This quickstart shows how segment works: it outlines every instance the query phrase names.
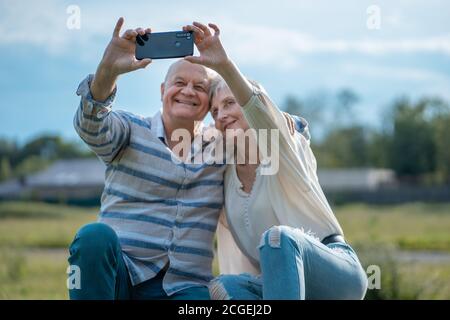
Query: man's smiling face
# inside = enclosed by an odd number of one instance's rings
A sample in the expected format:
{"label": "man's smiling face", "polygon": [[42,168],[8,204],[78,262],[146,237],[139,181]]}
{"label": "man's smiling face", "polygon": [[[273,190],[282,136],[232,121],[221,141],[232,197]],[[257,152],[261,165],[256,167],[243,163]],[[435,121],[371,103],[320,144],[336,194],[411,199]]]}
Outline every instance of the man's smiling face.
{"label": "man's smiling face", "polygon": [[170,118],[183,121],[187,120],[198,121],[202,121],[206,115],[209,109],[209,89],[210,81],[207,70],[202,66],[193,64],[186,61],[179,61],[170,67],[165,81],[161,86],[161,94],[163,105],[163,112]]}

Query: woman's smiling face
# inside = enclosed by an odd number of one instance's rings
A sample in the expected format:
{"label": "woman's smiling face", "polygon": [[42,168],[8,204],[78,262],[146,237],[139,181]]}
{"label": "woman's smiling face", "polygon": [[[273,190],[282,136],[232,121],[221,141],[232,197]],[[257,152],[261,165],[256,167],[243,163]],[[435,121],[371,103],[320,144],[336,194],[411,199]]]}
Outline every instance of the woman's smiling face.
{"label": "woman's smiling face", "polygon": [[215,90],[212,100],[210,112],[215,122],[215,127],[220,131],[225,134],[227,129],[241,129],[245,131],[250,128],[245,118],[240,105],[236,101],[231,91],[225,83],[221,82]]}

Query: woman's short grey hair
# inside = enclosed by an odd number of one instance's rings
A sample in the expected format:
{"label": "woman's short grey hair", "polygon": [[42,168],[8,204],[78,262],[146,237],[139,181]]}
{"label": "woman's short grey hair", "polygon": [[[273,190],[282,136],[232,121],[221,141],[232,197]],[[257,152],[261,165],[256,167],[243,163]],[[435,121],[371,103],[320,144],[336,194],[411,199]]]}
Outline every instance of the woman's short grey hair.
{"label": "woman's short grey hair", "polygon": [[[229,87],[228,86],[226,82],[221,76],[217,74],[211,81],[210,87],[209,90],[209,103],[210,107],[212,106],[212,102],[214,97],[217,93],[217,92],[225,87]],[[248,78],[246,78],[250,83],[252,85],[261,90],[262,90],[262,86],[256,81]]]}

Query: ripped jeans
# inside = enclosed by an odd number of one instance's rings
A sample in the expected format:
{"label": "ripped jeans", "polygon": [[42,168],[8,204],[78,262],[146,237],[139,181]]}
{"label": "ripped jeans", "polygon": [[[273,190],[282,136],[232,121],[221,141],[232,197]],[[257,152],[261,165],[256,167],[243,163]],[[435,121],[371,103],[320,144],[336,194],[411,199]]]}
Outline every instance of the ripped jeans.
{"label": "ripped jeans", "polygon": [[336,242],[325,245],[315,238],[298,229],[286,226],[274,226],[264,233],[261,240],[260,253],[260,261],[261,275],[256,276],[245,273],[238,275],[221,275],[211,281],[209,288],[211,299],[254,300],[264,299],[269,300],[283,299],[287,300],[324,299],[347,299],[358,300],[364,298],[368,283],[367,277],[354,250],[346,243]]}

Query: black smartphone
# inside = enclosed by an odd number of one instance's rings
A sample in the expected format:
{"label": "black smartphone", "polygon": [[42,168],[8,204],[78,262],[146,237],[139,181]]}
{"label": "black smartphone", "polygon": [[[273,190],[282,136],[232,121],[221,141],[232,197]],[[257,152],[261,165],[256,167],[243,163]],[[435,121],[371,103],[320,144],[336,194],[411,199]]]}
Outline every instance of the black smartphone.
{"label": "black smartphone", "polygon": [[193,55],[194,42],[193,41],[193,32],[175,31],[171,32],[148,33],[142,36],[138,35],[136,38],[136,49],[135,53],[136,59],[141,60],[145,58],[158,59],[162,59],[183,57]]}

